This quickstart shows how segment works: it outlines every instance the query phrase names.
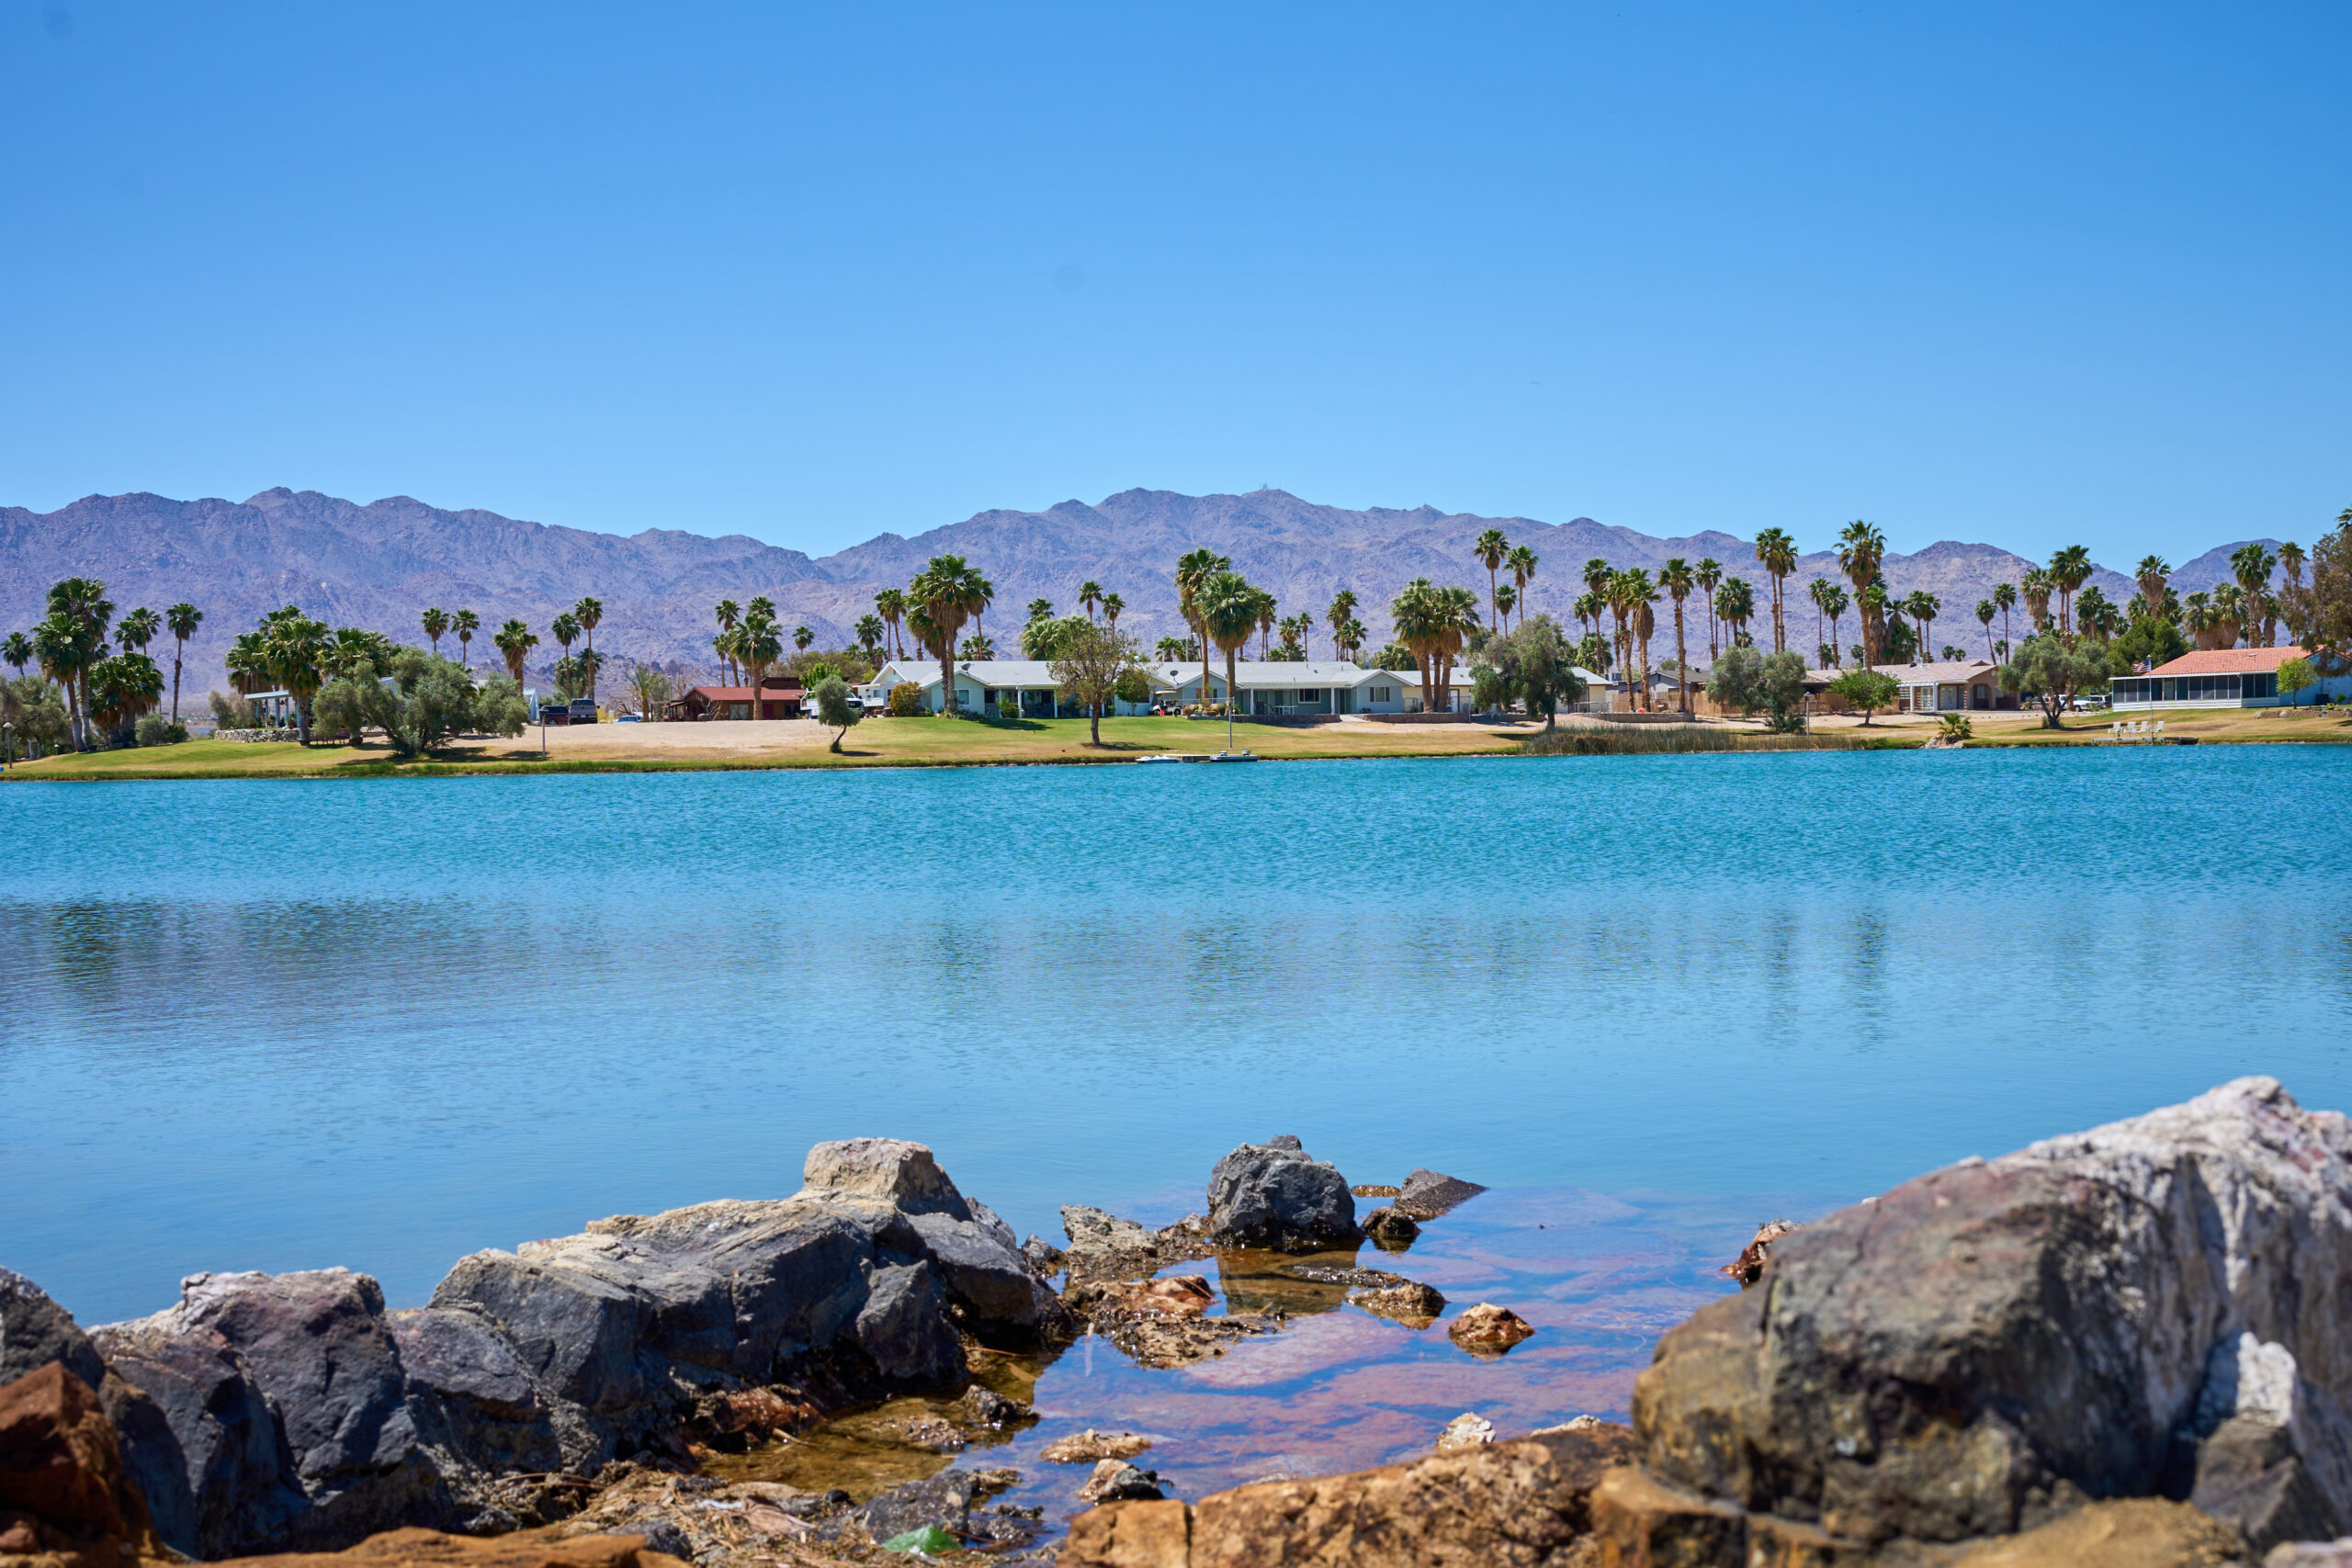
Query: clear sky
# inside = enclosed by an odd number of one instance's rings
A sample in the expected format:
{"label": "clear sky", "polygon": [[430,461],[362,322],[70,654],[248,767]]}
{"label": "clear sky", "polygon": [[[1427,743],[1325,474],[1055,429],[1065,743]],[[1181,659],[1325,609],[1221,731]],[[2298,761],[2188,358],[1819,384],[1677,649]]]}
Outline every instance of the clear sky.
{"label": "clear sky", "polygon": [[1956,536],[2040,553],[2078,540],[2111,564],[2259,534],[2309,538],[2350,502],[2352,6],[2327,4],[1135,6],[204,5],[0,0],[0,502],[48,509],[94,491],[240,497],[277,483],[368,500],[392,493],[593,528],[742,532],[820,554],[874,535],[1139,486],[1201,491],[1276,485],[1317,501],[1604,520],[1658,534],[1781,525],[1813,549],[1850,517],[1878,521],[1899,549]]}

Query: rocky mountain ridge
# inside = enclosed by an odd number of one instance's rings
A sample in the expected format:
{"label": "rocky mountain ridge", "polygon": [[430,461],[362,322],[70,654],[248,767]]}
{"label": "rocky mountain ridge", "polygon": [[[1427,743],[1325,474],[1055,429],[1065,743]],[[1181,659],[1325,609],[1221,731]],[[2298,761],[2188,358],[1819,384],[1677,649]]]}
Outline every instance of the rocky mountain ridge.
{"label": "rocky mountain ridge", "polygon": [[[87,497],[51,513],[0,507],[0,632],[31,625],[49,583],[74,574],[103,579],[119,608],[191,601],[207,615],[188,648],[185,688],[200,705],[230,640],[268,609],[293,601],[330,623],[364,626],[419,644],[418,615],[428,606],[473,608],[484,623],[470,655],[491,662],[490,631],[510,616],[526,620],[544,638],[532,668],[542,672],[558,652],[546,628],[557,612],[590,593],[607,605],[596,644],[617,662],[651,661],[700,674],[712,669],[713,604],[768,595],[786,626],[808,625],[823,646],[843,645],[880,589],[903,585],[932,555],[961,553],[989,576],[998,592],[983,625],[1008,652],[1026,603],[1041,596],[1074,612],[1079,584],[1091,579],[1125,601],[1122,625],[1149,643],[1182,630],[1170,571],[1183,551],[1207,545],[1278,595],[1284,615],[1311,609],[1319,622],[1310,652],[1329,656],[1320,615],[1341,587],[1353,590],[1375,644],[1386,636],[1386,602],[1412,577],[1485,585],[1470,543],[1490,526],[1539,554],[1530,607],[1566,621],[1586,558],[1654,569],[1669,557],[1711,557],[1765,589],[1747,543],[1724,531],[1662,538],[1579,517],[1562,524],[1419,508],[1351,510],[1316,504],[1278,490],[1201,497],[1137,488],[1088,504],[1072,499],[1038,512],[996,509],[909,537],[888,533],[821,558],[734,534],[715,537],[658,528],[626,536],[512,519],[485,510],[444,510],[401,495],[365,503],[280,487],[238,502],[137,494]],[[2017,581],[2031,562],[1997,546],[1945,541],[1885,562],[1897,592],[1927,589],[1946,606],[1933,638],[1974,648],[1984,637],[1969,612],[2000,581]],[[1802,586],[1815,575],[1838,576],[1833,550],[1805,554],[1791,581],[1791,638],[1809,649],[1818,633]],[[2231,541],[2183,564],[2175,580],[2186,589],[2225,579]],[[2132,592],[2124,575],[2104,568],[2092,579],[2112,598]],[[1704,648],[1704,615],[1693,605],[1695,645]]]}

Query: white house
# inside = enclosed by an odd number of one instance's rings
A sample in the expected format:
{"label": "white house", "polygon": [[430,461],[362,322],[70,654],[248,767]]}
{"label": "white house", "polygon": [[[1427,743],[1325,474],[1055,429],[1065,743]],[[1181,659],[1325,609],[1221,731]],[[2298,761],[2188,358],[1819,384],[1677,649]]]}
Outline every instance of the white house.
{"label": "white house", "polygon": [[[997,714],[1003,699],[1011,696],[1023,717],[1083,716],[1083,706],[1062,699],[1048,660],[965,660],[955,662],[956,686],[953,705],[966,712]],[[910,682],[922,690],[924,706],[933,712],[942,710],[940,664],[936,659],[891,660],[857,693],[870,706],[885,704],[893,687]],[[1114,702],[1113,706],[1119,715],[1148,712],[1148,705]]]}
{"label": "white house", "polygon": [[[1243,714],[1272,717],[1420,711],[1423,696],[1417,672],[1366,670],[1348,661],[1237,661],[1235,675]],[[1062,699],[1047,660],[957,660],[953,704],[963,711],[997,713],[1003,697],[1012,696],[1023,716],[1081,716],[1080,705]],[[1203,703],[1222,704],[1227,696],[1222,662],[1204,667],[1196,660],[1148,663],[1139,667],[1153,684],[1151,703],[1114,702],[1117,715],[1148,713],[1153,705],[1172,709]],[[940,712],[942,680],[937,660],[890,660],[858,693],[871,705],[882,705],[894,686],[910,682],[922,690],[925,708]],[[1456,668],[1449,683],[1447,711],[1469,711],[1473,682],[1467,669]]]}
{"label": "white house", "polygon": [[1898,693],[1893,712],[1934,713],[2014,707],[2017,700],[2000,690],[1996,666],[1986,661],[1969,660],[1879,667],[1880,672],[1890,675],[1897,682]]}

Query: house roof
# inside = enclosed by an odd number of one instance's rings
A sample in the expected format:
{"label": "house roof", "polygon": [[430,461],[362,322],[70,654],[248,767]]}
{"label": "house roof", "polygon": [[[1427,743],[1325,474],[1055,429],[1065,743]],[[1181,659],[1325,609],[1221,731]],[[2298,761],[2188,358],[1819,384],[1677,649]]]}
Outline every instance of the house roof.
{"label": "house roof", "polygon": [[2163,676],[2273,672],[2287,660],[2309,656],[2307,650],[2298,647],[2284,647],[2194,650],[2170,661],[2152,671],[2151,675]]}
{"label": "house roof", "polygon": [[[684,701],[687,696],[699,695],[709,701],[751,702],[752,688],[745,686],[693,686],[673,701]],[[774,702],[797,699],[804,694],[799,687],[780,687],[763,684],[759,690],[762,702]]]}
{"label": "house roof", "polygon": [[1964,683],[1996,667],[1987,661],[1971,660],[1935,662],[1901,666],[1880,666],[1882,672],[1892,674],[1901,685],[1915,685],[1935,683]]}

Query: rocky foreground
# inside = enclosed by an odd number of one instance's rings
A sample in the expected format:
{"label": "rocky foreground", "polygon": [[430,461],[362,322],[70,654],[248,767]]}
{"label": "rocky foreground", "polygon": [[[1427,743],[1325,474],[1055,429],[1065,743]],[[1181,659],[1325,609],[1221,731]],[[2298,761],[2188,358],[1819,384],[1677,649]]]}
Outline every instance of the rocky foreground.
{"label": "rocky foreground", "polygon": [[[1415,1462],[1324,1479],[1271,1481],[1191,1501],[1162,1497],[1131,1434],[1080,1433],[1049,1457],[1097,1465],[1066,1542],[1052,1542],[1034,1513],[995,1503],[1006,1472],[956,1468],[866,1501],[698,1473],[705,1459],[895,1393],[958,1398],[928,1442],[953,1452],[966,1427],[1027,1419],[1026,1410],[970,1383],[968,1368],[994,1350],[1043,1348],[1091,1329],[1148,1364],[1176,1365],[1281,1325],[1169,1269],[1230,1246],[1307,1252],[1371,1237],[1392,1250],[1478,1189],[1420,1171],[1361,1220],[1345,1179],[1287,1140],[1237,1149],[1211,1176],[1208,1213],[1156,1233],[1093,1209],[1065,1210],[1066,1249],[1014,1236],[915,1145],[872,1139],[818,1146],[797,1195],[603,1221],[576,1235],[462,1259],[424,1309],[388,1312],[372,1280],[345,1271],[194,1276],[166,1312],[85,1333],[30,1282],[0,1271],[0,1565],[89,1568],[300,1551],[309,1563],[586,1568],[902,1561],[960,1551],[1071,1568],[1230,1568],[1292,1563],[1909,1568],[2057,1563],[2351,1565],[2352,1473],[2352,1126],[2256,1077],[2142,1118],[1936,1172],[1811,1225],[1764,1235],[1731,1269],[1747,1286],[1669,1332],[1637,1384],[1630,1428],[1583,1418],[1504,1441],[1467,1417]],[[1445,1301],[1399,1274],[1327,1269],[1367,1309],[1428,1323]],[[1527,1325],[1485,1303],[1453,1323],[1465,1351],[1502,1354]]]}

